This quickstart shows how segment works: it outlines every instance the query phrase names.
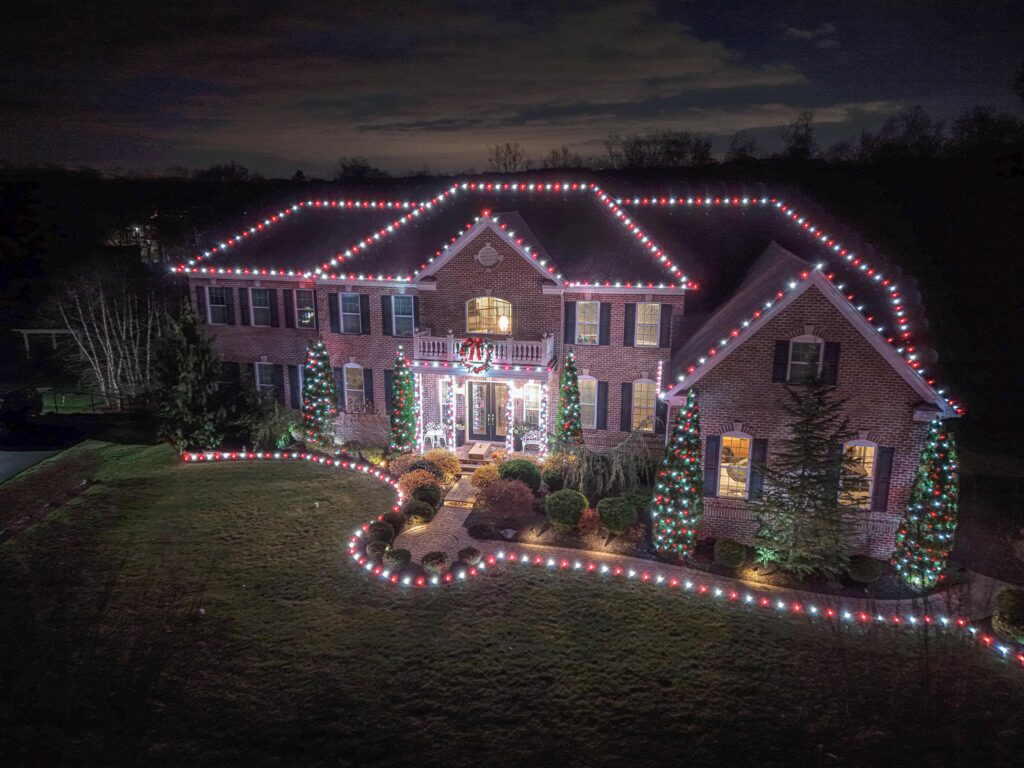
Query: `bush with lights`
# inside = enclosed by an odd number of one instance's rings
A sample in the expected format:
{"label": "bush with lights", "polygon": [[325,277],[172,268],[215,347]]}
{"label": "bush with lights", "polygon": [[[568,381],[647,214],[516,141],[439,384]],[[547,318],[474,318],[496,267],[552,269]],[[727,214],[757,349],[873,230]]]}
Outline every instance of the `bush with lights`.
{"label": "bush with lights", "polygon": [[579,445],[583,443],[583,439],[580,404],[579,382],[574,353],[569,351],[566,357],[561,377],[555,431],[555,441],[557,446],[568,446]]}
{"label": "bush with lights", "polygon": [[312,450],[327,452],[333,452],[333,435],[335,420],[337,416],[337,392],[326,344],[322,341],[315,341],[308,346],[303,371],[303,411],[305,444]]}
{"label": "bush with lights", "polygon": [[415,387],[409,366],[400,347],[393,370],[392,391],[392,410],[390,419],[391,437],[391,452],[406,453],[414,451],[416,446],[416,424]]}
{"label": "bush with lights", "polygon": [[677,561],[693,553],[698,525],[703,515],[703,473],[699,408],[695,389],[687,391],[686,406],[677,409],[671,438],[666,447],[655,481],[654,493],[650,503],[653,543],[657,554],[665,560]]}

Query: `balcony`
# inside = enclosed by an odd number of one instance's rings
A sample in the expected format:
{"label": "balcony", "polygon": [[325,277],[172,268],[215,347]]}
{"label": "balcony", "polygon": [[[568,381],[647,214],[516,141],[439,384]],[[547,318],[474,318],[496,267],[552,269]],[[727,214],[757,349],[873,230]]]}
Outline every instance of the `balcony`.
{"label": "balcony", "polygon": [[[539,341],[527,341],[511,339],[489,340],[494,348],[492,362],[496,365],[535,366],[546,367],[552,362],[554,355],[554,337],[548,333]],[[418,362],[439,362],[458,363],[458,349],[466,337],[453,335],[439,336],[418,333],[414,336],[413,353],[414,360]]]}

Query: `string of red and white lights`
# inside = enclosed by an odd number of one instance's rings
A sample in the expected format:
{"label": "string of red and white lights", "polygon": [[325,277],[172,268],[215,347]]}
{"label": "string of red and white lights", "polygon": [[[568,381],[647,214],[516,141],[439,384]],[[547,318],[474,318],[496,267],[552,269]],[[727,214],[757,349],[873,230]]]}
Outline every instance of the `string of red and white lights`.
{"label": "string of red and white lights", "polygon": [[414,385],[416,412],[416,445],[418,453],[422,453],[424,449],[424,420],[423,397],[423,378],[421,373],[414,373]]}
{"label": "string of red and white lights", "polygon": [[507,455],[511,456],[514,449],[514,428],[513,391],[518,390],[513,380],[506,380],[505,422],[506,431],[505,438],[505,448]]}
{"label": "string of red and white lights", "polygon": [[[539,383],[540,389],[539,424],[544,426],[545,430],[548,424],[548,380],[541,380]],[[548,441],[546,431],[545,432],[545,437],[541,442],[538,452],[539,459],[545,459],[548,449]]]}
{"label": "string of red and white lights", "polygon": [[456,434],[456,411],[455,380],[454,376],[449,375],[440,380],[445,388],[445,412],[443,415],[446,431],[446,444],[450,449],[454,449],[457,441]]}

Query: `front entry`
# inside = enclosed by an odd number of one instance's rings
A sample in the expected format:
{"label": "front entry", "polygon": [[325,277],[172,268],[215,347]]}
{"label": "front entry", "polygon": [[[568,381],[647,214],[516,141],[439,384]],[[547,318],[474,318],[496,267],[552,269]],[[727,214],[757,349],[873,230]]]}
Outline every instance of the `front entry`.
{"label": "front entry", "polygon": [[508,388],[506,384],[483,381],[470,381],[468,385],[468,411],[470,415],[468,426],[469,440],[504,441],[508,432],[507,414],[506,410],[508,394]]}

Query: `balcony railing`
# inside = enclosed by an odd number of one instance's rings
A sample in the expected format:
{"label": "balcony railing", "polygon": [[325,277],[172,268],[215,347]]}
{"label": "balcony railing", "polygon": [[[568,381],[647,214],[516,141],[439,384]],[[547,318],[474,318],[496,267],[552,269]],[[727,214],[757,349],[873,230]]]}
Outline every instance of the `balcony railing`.
{"label": "balcony railing", "polygon": [[[547,366],[554,358],[554,337],[547,333],[540,341],[528,341],[512,339],[491,340],[494,350],[493,363],[503,365]],[[414,338],[414,359],[418,361],[433,361],[458,362],[458,348],[466,338],[452,335],[440,336],[417,334]]]}

